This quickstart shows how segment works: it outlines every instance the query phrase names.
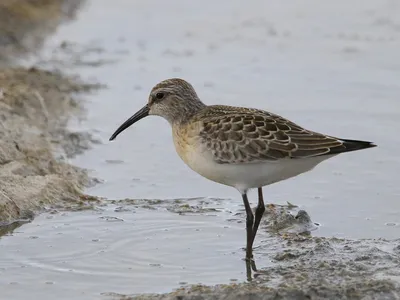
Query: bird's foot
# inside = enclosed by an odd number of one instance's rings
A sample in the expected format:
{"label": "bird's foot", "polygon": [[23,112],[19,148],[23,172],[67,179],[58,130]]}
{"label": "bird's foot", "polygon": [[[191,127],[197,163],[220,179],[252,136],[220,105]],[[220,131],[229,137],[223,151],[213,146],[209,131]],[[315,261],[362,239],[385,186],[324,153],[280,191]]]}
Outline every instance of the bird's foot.
{"label": "bird's foot", "polygon": [[246,264],[246,268],[247,280],[250,281],[252,280],[252,272],[258,272],[255,262],[253,257],[247,257],[245,258]]}

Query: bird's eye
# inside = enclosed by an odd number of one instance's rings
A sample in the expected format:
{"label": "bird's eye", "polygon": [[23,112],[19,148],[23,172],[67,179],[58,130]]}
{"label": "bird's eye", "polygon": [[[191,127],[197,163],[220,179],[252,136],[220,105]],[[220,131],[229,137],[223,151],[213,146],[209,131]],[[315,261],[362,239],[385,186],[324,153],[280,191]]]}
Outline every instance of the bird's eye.
{"label": "bird's eye", "polygon": [[155,93],[157,94],[155,95],[158,100],[160,100],[164,98],[164,93],[160,92],[159,93]]}

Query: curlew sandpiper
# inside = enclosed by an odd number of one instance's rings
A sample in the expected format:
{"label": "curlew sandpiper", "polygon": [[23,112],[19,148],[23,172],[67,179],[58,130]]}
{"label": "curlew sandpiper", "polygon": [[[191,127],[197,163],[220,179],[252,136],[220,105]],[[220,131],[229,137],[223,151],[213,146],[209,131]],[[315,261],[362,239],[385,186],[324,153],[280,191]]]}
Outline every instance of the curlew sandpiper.
{"label": "curlew sandpiper", "polygon": [[[278,115],[258,109],[217,105],[206,105],[199,98],[192,85],[183,79],[174,78],[165,80],[159,83],[151,90],[147,104],[119,127],[109,140],[114,140],[120,133],[139,120],[149,115],[161,116],[171,124],[174,144],[178,155],[192,170],[213,181],[236,188],[241,194],[246,212],[246,257],[247,261],[253,261],[252,247],[265,207],[263,199],[262,187],[290,178],[311,170],[321,162],[338,154],[377,146],[371,142],[338,138],[308,130]],[[248,200],[247,191],[253,188],[258,188],[258,202],[254,216]]]}

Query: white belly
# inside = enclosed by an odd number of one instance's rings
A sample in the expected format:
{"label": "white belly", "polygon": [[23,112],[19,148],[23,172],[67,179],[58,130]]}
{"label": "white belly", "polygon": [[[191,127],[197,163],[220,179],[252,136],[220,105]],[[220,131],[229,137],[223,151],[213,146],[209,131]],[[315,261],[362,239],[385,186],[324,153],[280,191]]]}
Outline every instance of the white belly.
{"label": "white belly", "polygon": [[214,161],[209,153],[206,151],[204,152],[197,152],[187,153],[184,160],[189,166],[193,170],[203,176],[213,181],[226,185],[234,187],[242,193],[248,189],[261,187],[293,177],[313,169],[317,164],[335,155],[330,155],[300,159],[286,159],[274,161],[234,164],[219,164]]}

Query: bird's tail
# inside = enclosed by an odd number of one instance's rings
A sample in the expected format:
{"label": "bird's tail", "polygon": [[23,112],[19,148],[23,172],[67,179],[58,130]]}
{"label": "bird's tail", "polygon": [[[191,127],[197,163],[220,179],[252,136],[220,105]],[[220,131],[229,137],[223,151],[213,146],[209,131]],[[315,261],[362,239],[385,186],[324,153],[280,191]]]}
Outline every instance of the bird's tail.
{"label": "bird's tail", "polygon": [[346,150],[342,152],[358,151],[356,150],[358,150],[370,148],[378,146],[372,142],[366,141],[355,140],[343,139],[339,139],[344,142],[343,146],[345,146]]}

